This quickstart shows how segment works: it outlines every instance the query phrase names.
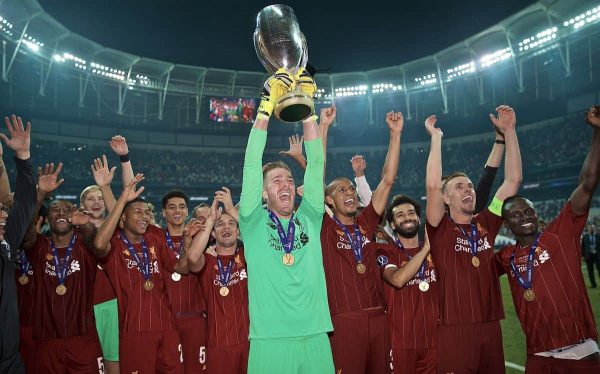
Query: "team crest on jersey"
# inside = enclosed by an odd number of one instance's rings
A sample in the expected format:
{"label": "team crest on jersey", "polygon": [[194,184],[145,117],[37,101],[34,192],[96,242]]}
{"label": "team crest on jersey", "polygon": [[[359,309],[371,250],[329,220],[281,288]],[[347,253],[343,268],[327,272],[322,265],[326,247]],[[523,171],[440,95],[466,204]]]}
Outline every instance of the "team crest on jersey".
{"label": "team crest on jersey", "polygon": [[[308,243],[309,239],[308,235],[306,233],[306,228],[298,218],[294,216],[294,221],[296,233],[294,243],[294,250],[298,250],[304,247]],[[277,226],[273,222],[269,220],[267,224],[271,230],[268,230],[269,236],[268,243],[271,248],[278,251],[282,251],[283,250],[281,242],[279,237],[277,233]]]}
{"label": "team crest on jersey", "polygon": [[481,227],[480,223],[477,223],[477,229],[480,236],[484,236],[488,234],[488,230],[482,226]]}
{"label": "team crest on jersey", "polygon": [[152,245],[149,249],[149,253],[150,253],[152,259],[156,259],[157,258],[156,251],[155,247],[153,246]]}
{"label": "team crest on jersey", "polygon": [[547,250],[543,249],[541,252],[540,254],[539,252],[538,258],[540,262],[541,263],[543,264],[544,263],[550,259],[550,256]]}
{"label": "team crest on jersey", "polygon": [[53,259],[53,255],[51,253],[47,253],[46,258],[47,261],[52,261]]}
{"label": "team crest on jersey", "polygon": [[428,267],[433,267],[433,260],[431,254],[428,254],[426,258]]}
{"label": "team crest on jersey", "polygon": [[379,267],[385,267],[389,262],[388,257],[384,255],[379,255],[377,258],[377,262]]}

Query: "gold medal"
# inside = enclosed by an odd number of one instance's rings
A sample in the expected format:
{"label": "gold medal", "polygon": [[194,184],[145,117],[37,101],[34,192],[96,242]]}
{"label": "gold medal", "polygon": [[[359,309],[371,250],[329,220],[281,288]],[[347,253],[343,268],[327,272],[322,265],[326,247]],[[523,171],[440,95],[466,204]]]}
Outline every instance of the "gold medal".
{"label": "gold medal", "polygon": [[181,274],[180,274],[176,272],[175,272],[173,273],[172,273],[171,277],[173,281],[177,282],[181,280]]}
{"label": "gold medal", "polygon": [[292,266],[295,262],[295,258],[293,254],[291,253],[287,253],[283,255],[282,261],[284,265],[288,266]]}
{"label": "gold medal", "polygon": [[480,266],[480,261],[478,257],[474,256],[473,256],[471,261],[473,266],[477,268]]}
{"label": "gold medal", "polygon": [[18,278],[19,283],[22,285],[26,285],[29,281],[29,279],[27,275],[25,273]]}
{"label": "gold medal", "polygon": [[154,286],[152,281],[150,280],[146,280],[144,283],[144,288],[146,291],[150,291],[153,289],[153,285]]}
{"label": "gold medal", "polygon": [[63,296],[67,292],[67,288],[62,284],[61,284],[57,286],[55,291],[59,296]]}
{"label": "gold medal", "polygon": [[366,265],[362,263],[359,262],[356,267],[357,272],[360,274],[364,274],[366,271]]}
{"label": "gold medal", "polygon": [[526,291],[525,289],[524,296],[525,300],[529,302],[533,301],[535,298],[535,294],[533,290],[531,289],[527,289]]}
{"label": "gold medal", "polygon": [[229,290],[228,287],[224,286],[222,286],[219,291],[220,295],[224,297],[228,295],[229,294]]}
{"label": "gold medal", "polygon": [[422,281],[419,283],[419,287],[420,291],[424,292],[428,291],[430,286],[428,282],[426,281]]}

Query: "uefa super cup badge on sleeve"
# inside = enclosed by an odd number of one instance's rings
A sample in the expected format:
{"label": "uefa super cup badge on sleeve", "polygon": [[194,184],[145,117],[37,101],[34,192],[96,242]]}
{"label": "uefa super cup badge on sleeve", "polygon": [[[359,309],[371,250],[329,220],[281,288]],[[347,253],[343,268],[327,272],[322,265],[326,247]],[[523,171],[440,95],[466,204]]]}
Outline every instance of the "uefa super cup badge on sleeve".
{"label": "uefa super cup badge on sleeve", "polygon": [[[271,5],[261,10],[258,15],[256,29],[254,35],[254,44],[259,60],[271,75],[281,68],[285,68],[294,76],[300,68],[305,68],[308,60],[308,51],[305,38],[301,31],[296,17],[292,8],[286,5]],[[314,114],[314,99],[296,87],[281,97],[275,105],[274,112],[275,116],[282,121],[291,123],[301,121]]]}

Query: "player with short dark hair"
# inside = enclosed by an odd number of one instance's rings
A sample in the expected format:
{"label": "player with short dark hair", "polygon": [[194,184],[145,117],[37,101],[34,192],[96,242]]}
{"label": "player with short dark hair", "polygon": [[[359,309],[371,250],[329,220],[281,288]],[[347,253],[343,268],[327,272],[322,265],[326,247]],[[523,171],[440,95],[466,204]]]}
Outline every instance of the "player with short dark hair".
{"label": "player with short dark hair", "polygon": [[389,373],[389,332],[385,310],[385,300],[382,290],[382,282],[376,262],[373,248],[365,246],[373,239],[381,216],[384,212],[390,192],[396,178],[400,152],[400,140],[404,122],[402,113],[389,112],[386,117],[386,122],[389,129],[389,145],[380,183],[374,192],[370,204],[359,213],[358,208],[358,197],[354,185],[346,178],[336,178],[325,188],[325,202],[333,212],[333,216],[324,213],[321,234],[324,267],[327,282],[329,306],[334,328],[330,338],[336,370],[346,373]]}
{"label": "player with short dark hair", "polygon": [[[176,326],[179,333],[182,354],[185,373],[196,373],[206,368],[206,319],[204,314],[206,310],[205,302],[200,285],[198,275],[192,273],[183,275],[173,271],[167,281],[168,294],[172,310],[175,316]],[[162,213],[166,226],[163,230],[162,238],[165,242],[169,255],[178,260],[184,252],[184,233],[188,211],[189,198],[183,191],[173,190],[166,193],[161,199]]]}
{"label": "player with short dark hair", "polygon": [[438,290],[436,273],[432,259],[429,253],[429,243],[420,241],[419,234],[421,207],[417,201],[405,195],[396,195],[386,210],[386,220],[394,231],[393,244],[369,244],[375,247],[375,253],[381,274],[385,281],[384,288],[387,304],[387,316],[390,327],[392,366],[394,372],[405,373],[436,373],[436,335],[438,312]]}
{"label": "player with short dark hair", "polygon": [[[170,255],[163,238],[164,234],[160,229],[150,224],[149,210],[146,202],[138,196],[144,191],[144,187],[136,188],[137,184],[143,179],[143,175],[138,174],[125,186],[115,206],[98,231],[94,243],[101,257],[105,257],[106,269],[118,298],[120,332],[119,351],[120,367],[123,372],[145,372],[184,373],[179,350],[180,341],[176,327],[175,319],[168,301],[167,280],[171,273],[188,274],[186,256],[182,255],[179,260]],[[120,223],[123,228],[117,228]]]}
{"label": "player with short dark hair", "polygon": [[507,274],[516,311],[526,336],[527,346],[526,372],[534,373],[553,372],[600,373],[600,353],[597,342],[597,329],[581,269],[581,235],[587,220],[593,196],[600,179],[600,105],[588,109],[585,120],[593,129],[591,145],[582,167],[578,184],[558,216],[548,224],[544,231],[540,231],[538,214],[531,201],[521,196],[513,196],[506,199],[502,209],[502,215],[505,223],[516,237],[517,243],[504,248],[495,256]]}
{"label": "player with short dark hair", "polygon": [[[37,354],[33,368],[27,368],[35,372],[52,372],[63,373],[69,371],[84,373],[99,371],[99,360],[102,356],[100,345],[96,331],[93,313],[93,293],[96,274],[97,254],[93,244],[97,228],[91,223],[87,213],[65,200],[53,200],[48,208],[49,238],[37,233],[34,225],[31,225],[27,236],[21,245],[31,264],[36,282],[34,289],[33,334]],[[38,195],[38,206],[44,201],[47,195],[57,189],[64,181],[57,178],[62,168],[62,163],[54,170],[54,164],[46,164],[45,169],[39,168]]]}

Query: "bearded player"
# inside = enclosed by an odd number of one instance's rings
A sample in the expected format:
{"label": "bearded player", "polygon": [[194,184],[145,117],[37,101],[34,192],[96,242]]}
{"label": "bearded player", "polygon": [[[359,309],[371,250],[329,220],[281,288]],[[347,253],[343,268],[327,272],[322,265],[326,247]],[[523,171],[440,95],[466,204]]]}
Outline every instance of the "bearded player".
{"label": "bearded player", "polygon": [[386,220],[394,231],[394,244],[385,244],[373,243],[368,246],[374,246],[378,264],[385,283],[384,289],[387,305],[387,314],[391,337],[392,367],[394,372],[410,374],[415,373],[436,373],[436,335],[438,312],[438,294],[437,279],[433,262],[429,253],[429,243],[421,241],[418,234],[420,225],[421,207],[418,202],[405,195],[396,195],[387,209]]}
{"label": "bearded player", "polygon": [[[522,178],[520,151],[515,129],[516,117],[513,109],[507,106],[499,106],[497,110],[498,118],[490,114],[490,118],[496,127],[503,133],[506,146],[505,171],[503,183],[497,191],[490,207],[475,216],[476,196],[473,184],[466,174],[460,173],[451,174],[442,184],[442,161],[441,148],[443,132],[435,126],[437,119],[431,115],[425,122],[425,127],[431,138],[431,146],[427,166],[426,182],[427,200],[426,213],[427,223],[426,227],[431,247],[431,253],[437,270],[439,293],[439,320],[437,332],[437,360],[438,372],[444,373],[453,372],[459,373],[470,372],[505,373],[502,340],[499,320],[504,317],[497,267],[494,260],[493,244],[502,223],[500,208],[503,200],[517,192]],[[449,214],[445,210],[444,205],[448,206]]]}
{"label": "bearded player", "polygon": [[[208,317],[207,373],[222,374],[231,374],[246,373],[248,364],[249,345],[248,336],[249,330],[247,272],[243,245],[238,242],[239,232],[237,221],[227,210],[221,214],[215,199],[205,222],[205,229],[196,235],[188,252],[188,264],[192,272],[201,272],[201,281],[203,292],[206,298]],[[215,254],[209,254],[205,252],[212,235],[216,241]]]}
{"label": "bearded player", "polygon": [[588,218],[591,202],[600,178],[600,106],[593,106],[586,114],[585,120],[593,129],[591,145],[581,170],[579,183],[559,215],[541,232],[536,210],[530,200],[520,196],[512,196],[505,200],[502,211],[504,221],[517,239],[517,243],[504,248],[496,255],[503,270],[507,273],[515,308],[527,340],[526,373],[572,372],[577,373],[600,373],[600,356],[597,340],[597,330],[581,269],[581,235]]}

